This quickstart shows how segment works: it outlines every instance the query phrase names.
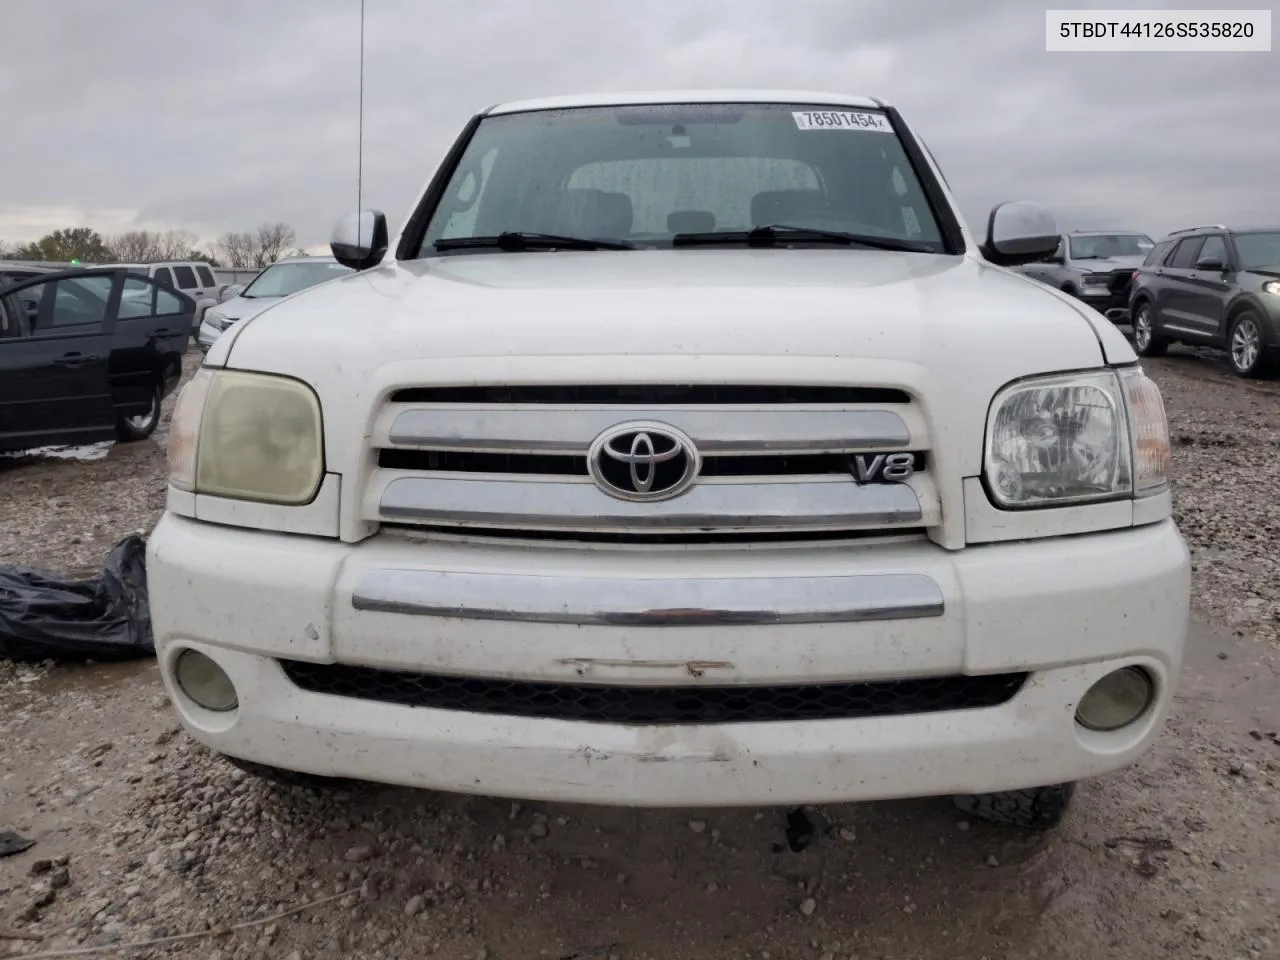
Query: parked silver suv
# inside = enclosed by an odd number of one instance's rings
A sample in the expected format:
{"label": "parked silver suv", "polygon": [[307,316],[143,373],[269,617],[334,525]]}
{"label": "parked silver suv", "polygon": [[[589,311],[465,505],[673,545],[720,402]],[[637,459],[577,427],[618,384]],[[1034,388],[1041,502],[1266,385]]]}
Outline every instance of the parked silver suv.
{"label": "parked silver suv", "polygon": [[1081,299],[1114,321],[1128,322],[1128,293],[1130,278],[1156,244],[1147,234],[1135,232],[1074,231],[1063,235],[1056,253],[1044,260],[1014,269]]}

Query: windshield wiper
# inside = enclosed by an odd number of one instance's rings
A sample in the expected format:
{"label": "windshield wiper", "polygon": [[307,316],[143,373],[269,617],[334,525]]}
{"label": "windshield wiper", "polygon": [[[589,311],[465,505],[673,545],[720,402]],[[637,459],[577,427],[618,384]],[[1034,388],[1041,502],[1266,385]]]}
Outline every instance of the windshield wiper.
{"label": "windshield wiper", "polygon": [[924,245],[884,237],[778,224],[753,227],[747,231],[720,231],[700,233],[677,233],[672,238],[673,246],[745,245],[754,246],[770,246],[790,242],[823,243],[861,246],[874,249],[905,252],[934,252]]}
{"label": "windshield wiper", "polygon": [[634,245],[625,241],[596,239],[531,232],[510,231],[490,236],[448,238],[437,240],[433,246],[440,251],[455,249],[476,248],[494,248],[509,252],[516,252],[538,249],[607,250],[628,250],[635,249]]}

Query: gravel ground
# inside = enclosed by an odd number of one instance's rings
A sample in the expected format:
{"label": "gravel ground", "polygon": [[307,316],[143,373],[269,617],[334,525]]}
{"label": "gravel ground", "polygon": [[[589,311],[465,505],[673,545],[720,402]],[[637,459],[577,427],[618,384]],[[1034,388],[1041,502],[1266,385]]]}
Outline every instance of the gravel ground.
{"label": "gravel ground", "polygon": [[[1280,429],[1280,384],[1238,382],[1211,355],[1183,352],[1146,365],[1164,389],[1175,439],[1176,513],[1194,552],[1196,620],[1178,709],[1157,746],[1133,768],[1083,784],[1070,819],[1050,836],[1031,836],[961,819],[945,800],[828,807],[808,811],[815,839],[799,852],[788,845],[785,810],[637,811],[532,805],[368,787],[324,795],[267,786],[241,776],[184,736],[167,705],[152,663],[58,668],[0,663],[0,824],[38,842],[32,849],[0,860],[0,957],[69,956],[72,949],[196,933],[196,939],[119,951],[130,958],[470,958],[474,960],[666,960],[758,957],[764,960],[984,960],[1071,958],[1280,958],[1280,704],[1275,694],[1280,591],[1268,546],[1280,525],[1280,477],[1273,468]],[[120,536],[149,529],[163,507],[163,429],[154,441],[112,448],[104,459],[78,463],[39,458],[0,462],[0,560],[92,575]]]}

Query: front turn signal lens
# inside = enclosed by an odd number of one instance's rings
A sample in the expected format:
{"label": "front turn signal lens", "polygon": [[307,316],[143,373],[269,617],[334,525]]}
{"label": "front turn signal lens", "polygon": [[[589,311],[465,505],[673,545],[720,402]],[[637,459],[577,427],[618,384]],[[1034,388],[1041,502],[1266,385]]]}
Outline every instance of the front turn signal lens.
{"label": "front turn signal lens", "polygon": [[1161,492],[1169,486],[1172,463],[1171,447],[1166,413],[1159,387],[1137,367],[1122,373],[1121,378],[1130,420],[1130,434],[1133,447],[1133,465],[1134,497],[1142,497]]}

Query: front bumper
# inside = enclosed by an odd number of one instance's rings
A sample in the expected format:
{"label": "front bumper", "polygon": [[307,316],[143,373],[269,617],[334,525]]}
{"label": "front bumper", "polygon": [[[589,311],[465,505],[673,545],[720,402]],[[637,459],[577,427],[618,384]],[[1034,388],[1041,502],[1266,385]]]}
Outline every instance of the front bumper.
{"label": "front bumper", "polygon": [[1128,322],[1129,313],[1128,308],[1129,295],[1127,286],[1115,292],[1105,287],[1086,286],[1081,289],[1078,298],[1092,307],[1114,322]]}
{"label": "front bumper", "polygon": [[212,345],[223,333],[225,329],[217,327],[206,319],[201,321],[198,327],[196,338],[198,346],[206,353]]}
{"label": "front bumper", "polygon": [[[1188,615],[1189,559],[1172,522],[1103,534],[943,551],[927,541],[856,545],[626,549],[512,545],[381,534],[359,544],[225,528],[167,515],[150,538],[148,564],[153,620],[164,681],[188,731],[211,748],[240,758],[310,773],[493,796],[641,806],[688,806],[833,802],[1004,790],[1078,780],[1134,761],[1160,731],[1177,683]],[[852,719],[777,720],[676,726],[566,720],[415,706],[306,691],[286,677],[281,660],[506,680],[629,686],[807,684],[1030,671],[1031,676],[1012,699],[991,707]],[[1126,664],[1142,664],[1157,682],[1158,698],[1147,714],[1121,732],[1093,734],[1073,722],[1076,704],[1093,681]],[[173,663],[185,647],[213,656],[237,686],[240,707],[223,715],[200,709],[173,684]],[[657,611],[651,601],[666,591],[673,602]]]}

